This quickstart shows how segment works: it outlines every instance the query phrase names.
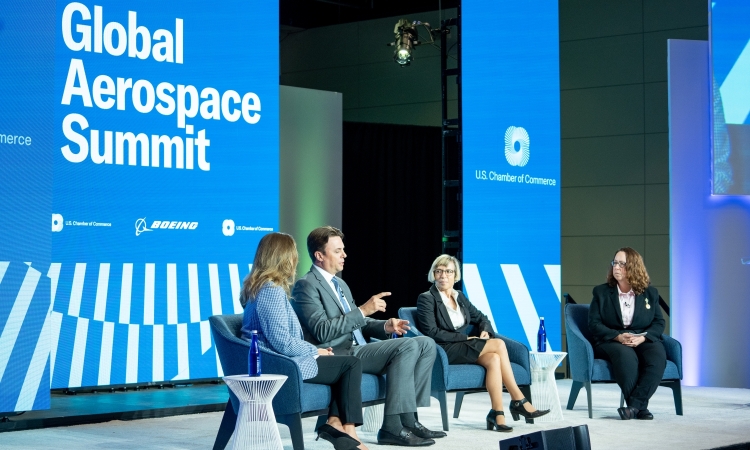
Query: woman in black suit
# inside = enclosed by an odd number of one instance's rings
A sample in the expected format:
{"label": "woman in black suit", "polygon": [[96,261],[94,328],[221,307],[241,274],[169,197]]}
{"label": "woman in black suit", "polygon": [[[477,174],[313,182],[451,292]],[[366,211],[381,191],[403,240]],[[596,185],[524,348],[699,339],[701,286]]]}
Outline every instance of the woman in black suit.
{"label": "woman in black suit", "polygon": [[607,276],[607,283],[593,288],[593,299],[590,306],[588,324],[595,341],[595,357],[611,361],[613,368],[613,375],[624,396],[627,406],[617,409],[622,420],[634,419],[652,420],[653,416],[648,409],[648,402],[661,381],[666,365],[666,354],[661,338],[665,324],[658,301],[659,295],[656,288],[649,286],[650,280],[641,255],[632,248],[624,247],[616,252]]}
{"label": "woman in black suit", "polygon": [[[539,411],[534,409],[517,386],[512,371],[507,350],[504,341],[497,337],[487,317],[471,304],[462,292],[454,290],[453,286],[461,277],[458,260],[452,256],[444,254],[435,259],[428,275],[428,281],[435,283],[430,290],[419,296],[417,306],[418,327],[421,332],[430,337],[445,350],[450,364],[479,364],[486,369],[485,384],[491,399],[492,408],[487,417],[487,429],[508,432],[512,431],[511,427],[506,426],[502,404],[503,382],[511,397],[510,411],[515,421],[522,415],[528,420],[547,414],[549,410]],[[475,335],[469,336],[464,332],[470,325],[474,326]]]}

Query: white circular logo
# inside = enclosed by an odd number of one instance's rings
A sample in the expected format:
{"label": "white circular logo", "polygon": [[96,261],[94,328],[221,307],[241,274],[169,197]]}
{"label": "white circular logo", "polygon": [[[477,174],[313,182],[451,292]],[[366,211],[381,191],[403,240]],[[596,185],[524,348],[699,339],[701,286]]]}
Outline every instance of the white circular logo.
{"label": "white circular logo", "polygon": [[[530,142],[528,132],[522,127],[511,126],[506,130],[505,137],[505,155],[506,159],[510,165],[522,167],[528,163],[530,156],[530,152],[529,148]],[[518,150],[516,150],[516,143],[518,143]]]}

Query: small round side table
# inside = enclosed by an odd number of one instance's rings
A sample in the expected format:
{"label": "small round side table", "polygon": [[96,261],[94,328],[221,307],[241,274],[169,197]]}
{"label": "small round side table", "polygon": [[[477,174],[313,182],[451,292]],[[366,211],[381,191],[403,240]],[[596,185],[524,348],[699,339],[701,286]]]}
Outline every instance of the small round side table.
{"label": "small round side table", "polygon": [[532,382],[531,387],[532,401],[535,408],[539,410],[550,409],[550,413],[544,416],[534,419],[537,422],[551,422],[563,420],[562,410],[560,404],[559,395],[554,374],[555,370],[568,353],[555,351],[542,352],[530,351],[530,357]]}
{"label": "small round side table", "polygon": [[256,377],[252,377],[245,375],[224,376],[224,381],[241,402],[237,417],[232,450],[283,450],[283,447],[272,407],[272,399],[287,379],[286,375],[263,375]]}

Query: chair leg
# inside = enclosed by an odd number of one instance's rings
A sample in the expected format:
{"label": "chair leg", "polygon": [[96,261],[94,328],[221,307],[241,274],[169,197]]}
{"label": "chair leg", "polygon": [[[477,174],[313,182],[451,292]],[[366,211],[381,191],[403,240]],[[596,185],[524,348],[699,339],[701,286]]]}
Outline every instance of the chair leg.
{"label": "chair leg", "polygon": [[441,415],[443,427],[443,431],[449,431],[448,412],[447,400],[445,391],[432,391],[431,396],[437,398],[440,405]]}
{"label": "chair leg", "polygon": [[587,394],[588,411],[590,420],[592,417],[593,419],[592,408],[592,400],[591,383],[589,380],[588,382],[584,382],[584,386],[586,390]]}
{"label": "chair leg", "polygon": [[301,415],[299,413],[295,414],[291,414],[279,416],[276,416],[277,422],[286,425],[289,429],[293,446],[293,450],[304,450],[304,440]]}
{"label": "chair leg", "polygon": [[583,382],[573,381],[572,383],[568,401],[566,408],[568,410],[572,410],[577,399],[580,390],[583,386]]}
{"label": "chair leg", "polygon": [[463,391],[457,391],[456,394],[454,405],[454,411],[453,418],[458,418],[459,416],[462,403],[465,392]]}
{"label": "chair leg", "polygon": [[225,410],[215,441],[213,448],[215,450],[224,450],[234,431],[235,425],[237,420],[237,416],[230,400],[227,403]]}
{"label": "chair leg", "polygon": [[[529,402],[533,404],[531,393],[530,385],[526,385],[522,386],[518,386],[524,396]],[[532,424],[534,423],[534,419],[526,419],[527,421],[526,423]]]}
{"label": "chair leg", "polygon": [[625,402],[624,397],[624,393],[621,393],[620,404],[620,408],[624,407]]}
{"label": "chair leg", "polygon": [[683,414],[683,410],[681,389],[681,385],[680,380],[674,380],[663,385],[670,388],[671,388],[673,392],[674,402],[675,404],[676,414],[682,416]]}
{"label": "chair leg", "polygon": [[327,422],[327,416],[325,415],[321,415],[317,417],[317,421],[314,430],[317,432],[318,429]]}

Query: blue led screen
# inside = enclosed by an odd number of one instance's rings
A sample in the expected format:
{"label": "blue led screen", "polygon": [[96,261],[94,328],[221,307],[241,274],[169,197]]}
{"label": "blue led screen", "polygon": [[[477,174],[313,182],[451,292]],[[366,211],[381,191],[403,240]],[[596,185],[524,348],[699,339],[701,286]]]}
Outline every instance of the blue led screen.
{"label": "blue led screen", "polygon": [[713,195],[750,195],[750,29],[747,25],[750,20],[750,4],[742,0],[719,0],[711,2],[710,17],[710,47],[713,77]]}
{"label": "blue led screen", "polygon": [[[18,173],[16,180],[28,180],[12,189],[36,190],[40,196],[24,200],[24,213],[41,249],[21,245],[6,228],[0,228],[4,242],[0,261],[30,261],[44,276],[52,307],[45,320],[50,341],[47,366],[53,388],[211,378],[222,375],[207,320],[210,315],[241,312],[237,297],[260,237],[278,229],[279,193],[278,126],[278,1],[250,2],[229,0],[211,3],[189,2],[163,4],[148,1],[38,2],[25,10],[48,19],[37,25],[37,40],[46,43],[46,54],[38,42],[17,40],[17,58],[32,67],[14,72],[10,90],[4,82],[1,94],[23,96],[26,117],[0,105],[0,124],[17,135],[30,136],[35,157],[3,159],[2,172]],[[1,201],[0,208],[17,209],[19,202]],[[26,173],[44,173],[31,183]]]}
{"label": "blue led screen", "polygon": [[560,127],[558,8],[557,1],[516,2],[473,1],[461,5],[462,81],[463,177],[463,277],[468,298],[492,318],[497,332],[525,343],[535,351],[539,318],[544,316],[549,344],[552,350],[561,350],[560,307]]}

